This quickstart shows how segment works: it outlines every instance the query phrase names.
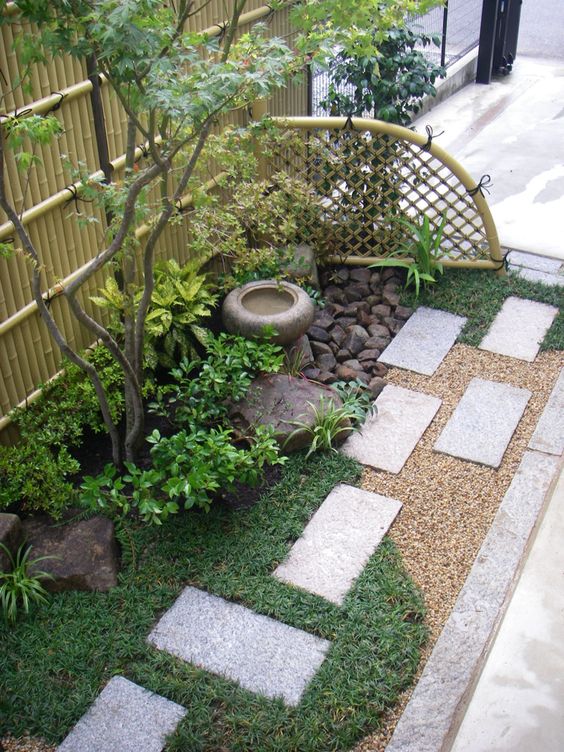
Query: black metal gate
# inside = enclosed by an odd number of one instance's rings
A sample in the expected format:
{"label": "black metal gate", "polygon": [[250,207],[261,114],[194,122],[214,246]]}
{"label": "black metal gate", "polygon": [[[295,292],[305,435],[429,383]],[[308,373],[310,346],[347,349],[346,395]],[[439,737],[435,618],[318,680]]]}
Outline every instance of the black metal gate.
{"label": "black metal gate", "polygon": [[440,35],[441,39],[440,50],[436,48],[432,49],[426,48],[424,53],[438,59],[440,54],[440,64],[447,67],[452,65],[478,45],[479,40],[482,0],[445,0],[444,7],[438,7],[423,16],[411,18],[412,25],[422,29],[426,34]]}
{"label": "black metal gate", "polygon": [[500,72],[506,74],[511,71],[517,52],[517,47],[522,0],[483,0],[477,73],[476,79],[478,83],[490,83],[493,74]]}

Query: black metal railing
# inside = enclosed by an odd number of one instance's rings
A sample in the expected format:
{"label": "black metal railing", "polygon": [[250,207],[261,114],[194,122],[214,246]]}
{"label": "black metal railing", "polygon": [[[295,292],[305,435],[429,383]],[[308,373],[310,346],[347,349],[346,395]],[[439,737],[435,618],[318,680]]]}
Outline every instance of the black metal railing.
{"label": "black metal railing", "polygon": [[428,34],[441,35],[441,48],[427,48],[423,51],[444,66],[450,66],[476,47],[479,43],[482,0],[446,0],[444,7],[437,7],[424,16],[413,18],[412,23]]}

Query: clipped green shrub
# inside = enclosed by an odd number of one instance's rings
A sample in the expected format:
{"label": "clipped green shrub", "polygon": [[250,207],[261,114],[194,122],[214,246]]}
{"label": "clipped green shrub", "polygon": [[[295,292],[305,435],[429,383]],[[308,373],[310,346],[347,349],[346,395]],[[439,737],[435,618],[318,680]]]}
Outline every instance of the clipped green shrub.
{"label": "clipped green shrub", "polygon": [[4,510],[15,504],[21,504],[21,508],[26,512],[46,512],[56,519],[60,517],[62,512],[74,499],[73,485],[66,478],[79,470],[79,464],[64,447],[52,449],[42,444],[24,443],[13,447],[0,446],[0,510]]}

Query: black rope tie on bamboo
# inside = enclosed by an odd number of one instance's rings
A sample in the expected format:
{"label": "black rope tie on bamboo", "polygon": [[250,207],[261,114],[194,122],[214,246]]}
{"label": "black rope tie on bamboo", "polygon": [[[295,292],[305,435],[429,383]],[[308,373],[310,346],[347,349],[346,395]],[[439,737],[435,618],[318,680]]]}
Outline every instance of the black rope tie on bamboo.
{"label": "black rope tie on bamboo", "polygon": [[438,137],[444,134],[444,131],[440,131],[439,133],[435,134],[431,125],[426,125],[425,128],[427,135],[427,142],[421,147],[421,151],[426,151],[430,152],[433,139]]}
{"label": "black rope tie on bamboo", "polygon": [[223,41],[229,25],[227,22],[222,22],[214,24],[215,27],[219,28],[218,40]]}
{"label": "black rope tie on bamboo", "polygon": [[344,124],[342,128],[342,130],[356,130],[352,118],[352,116],[353,115],[349,114],[346,119]]}
{"label": "black rope tie on bamboo", "polygon": [[509,265],[509,261],[508,257],[510,251],[507,251],[503,256],[503,257],[500,261],[493,259],[490,255],[490,259],[493,263],[497,263],[497,266],[495,267],[495,271],[499,271],[504,268],[507,272]]}
{"label": "black rope tie on bamboo", "polygon": [[64,188],[67,191],[71,194],[69,199],[66,201],[65,206],[74,201],[76,211],[80,216],[81,212],[78,203],[80,200],[84,203],[94,203],[93,199],[88,200],[80,196],[77,187],[73,184]]}
{"label": "black rope tie on bamboo", "polygon": [[141,152],[141,158],[145,159],[149,157],[149,149],[145,143],[140,143],[137,147]]}
{"label": "black rope tie on bamboo", "polygon": [[49,109],[48,113],[50,113],[60,109],[62,103],[65,98],[66,95],[61,92],[57,91],[55,91],[50,93],[54,96],[58,96],[59,100]]}
{"label": "black rope tie on bamboo", "polygon": [[33,109],[30,107],[22,110],[21,111],[15,110],[13,114],[0,113],[0,118],[10,120],[16,121],[28,115],[33,113]]}
{"label": "black rope tie on bamboo", "polygon": [[71,185],[64,188],[64,190],[68,191],[71,195],[65,204],[66,207],[70,202],[74,202],[75,206],[76,213],[80,215],[81,213],[78,203],[79,200],[78,191],[75,185]]}
{"label": "black rope tie on bamboo", "polygon": [[493,185],[491,177],[489,174],[484,174],[481,178],[478,184],[474,188],[466,190],[469,195],[473,197],[480,193],[484,198],[484,191],[489,194],[490,192],[489,188]]}

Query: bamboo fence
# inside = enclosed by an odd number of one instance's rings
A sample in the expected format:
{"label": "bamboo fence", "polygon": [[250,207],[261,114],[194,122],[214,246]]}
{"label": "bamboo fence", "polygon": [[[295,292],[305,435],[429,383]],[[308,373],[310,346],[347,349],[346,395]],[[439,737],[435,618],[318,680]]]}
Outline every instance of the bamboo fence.
{"label": "bamboo fence", "polygon": [[[397,249],[409,238],[401,218],[417,222],[426,214],[434,227],[445,217],[442,251],[447,265],[501,270],[503,261],[493,220],[482,192],[483,179],[477,184],[461,165],[434,143],[431,132],[426,137],[404,128],[368,119],[308,118],[309,90],[304,77],[276,93],[270,100],[255,103],[250,111],[236,109],[220,121],[219,129],[229,123],[244,125],[269,113],[280,128],[298,131],[300,144],[260,166],[264,174],[281,167],[307,181],[322,199],[323,210],[310,229],[329,259],[352,264],[368,264]],[[77,200],[77,183],[71,184],[64,153],[87,174],[118,177],[124,165],[126,123],[125,112],[104,81],[93,75],[91,63],[62,57],[32,69],[30,93],[9,92],[10,82],[22,73],[13,42],[19,26],[17,15],[9,15],[9,23],[0,24],[0,91],[4,92],[3,106],[8,116],[29,111],[43,114],[53,111],[64,129],[58,142],[41,150],[41,162],[23,188],[13,158],[6,158],[6,177],[16,206],[23,206],[22,218],[43,260],[43,287],[55,318],[72,346],[81,350],[91,345],[90,336],[71,315],[59,291],[94,257],[101,246],[106,218],[90,204]],[[31,292],[29,270],[22,253],[0,260],[0,443],[11,443],[18,438],[9,414],[13,408],[36,398],[42,387],[61,369],[60,354],[41,321]],[[273,35],[292,40],[287,7],[274,11],[257,0],[248,0],[248,10],[241,18],[242,30],[259,20],[267,23]],[[168,226],[158,242],[157,256],[186,261],[190,227],[184,213],[180,221]],[[222,0],[213,0],[189,21],[193,29],[219,35],[224,11]],[[99,316],[89,299],[104,282],[102,271],[81,288],[83,306],[92,315]],[[13,226],[0,213],[0,242],[14,236]],[[141,243],[149,227],[136,228]],[[190,206],[190,196],[185,196],[181,208]],[[136,158],[143,159],[143,149],[139,147]],[[83,223],[76,222],[77,212],[82,213]]]}
{"label": "bamboo fence", "polygon": [[[89,347],[91,336],[72,318],[64,299],[57,293],[100,249],[106,218],[90,204],[78,201],[66,160],[80,167],[85,174],[108,174],[109,168],[118,178],[124,163],[126,124],[125,112],[104,81],[93,75],[87,60],[59,57],[46,64],[34,65],[31,71],[29,92],[10,84],[24,73],[15,42],[20,30],[33,31],[31,26],[22,24],[13,5],[8,4],[0,31],[0,99],[5,115],[0,117],[2,123],[10,116],[53,112],[61,122],[63,134],[55,143],[38,151],[42,161],[34,169],[27,184],[23,185],[13,156],[6,154],[5,174],[9,197],[23,212],[22,218],[44,262],[43,281],[53,314],[73,347],[80,349]],[[14,256],[0,259],[0,443],[11,443],[18,438],[8,413],[16,406],[25,404],[39,395],[42,386],[56,375],[61,367],[61,356],[43,324],[32,296],[28,263],[19,251],[16,240]],[[274,12],[260,0],[249,0],[240,24],[242,31],[257,20],[267,23],[273,35],[291,39],[287,8]],[[263,106],[274,114],[307,115],[308,95],[306,82],[299,81],[279,91]],[[184,217],[182,222],[168,227],[159,241],[157,255],[186,261],[187,222]],[[225,11],[222,0],[213,0],[188,21],[192,30],[206,29],[210,34],[219,34]],[[101,315],[88,300],[105,281],[101,272],[81,289],[81,301],[90,314]],[[245,125],[259,113],[240,109],[223,118],[221,124]],[[0,243],[15,237],[12,225],[0,211]],[[142,239],[147,228],[140,227],[137,235]],[[82,215],[83,222],[76,222],[77,211]]]}

